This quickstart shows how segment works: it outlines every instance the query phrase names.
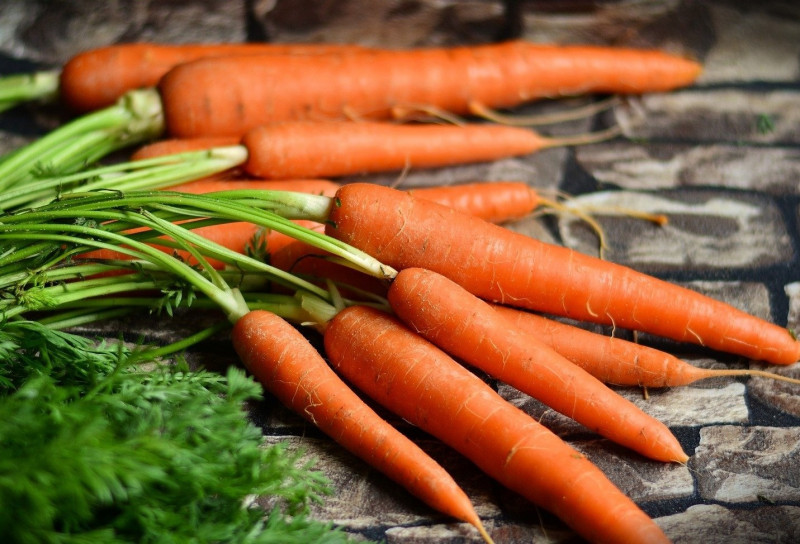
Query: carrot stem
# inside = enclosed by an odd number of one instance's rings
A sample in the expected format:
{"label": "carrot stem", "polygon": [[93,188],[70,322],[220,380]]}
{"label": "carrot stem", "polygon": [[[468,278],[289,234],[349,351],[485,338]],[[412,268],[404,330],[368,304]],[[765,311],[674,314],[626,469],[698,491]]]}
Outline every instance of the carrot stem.
{"label": "carrot stem", "polygon": [[[86,160],[97,160],[97,154],[88,143],[98,140],[98,146],[104,153],[154,137],[163,132],[164,124],[160,97],[154,89],[144,89],[129,92],[114,105],[78,118],[52,131],[28,145],[12,152],[0,161],[0,192],[16,184],[35,178],[37,170],[45,167],[52,171],[65,172],[84,166]],[[70,155],[68,165],[60,165],[49,161],[55,157],[76,139],[87,145],[83,145],[72,148],[75,153]]]}
{"label": "carrot stem", "polygon": [[0,112],[5,111],[25,102],[35,101],[46,102],[52,102],[58,97],[59,77],[60,71],[42,71],[26,74],[14,74],[0,78]]}

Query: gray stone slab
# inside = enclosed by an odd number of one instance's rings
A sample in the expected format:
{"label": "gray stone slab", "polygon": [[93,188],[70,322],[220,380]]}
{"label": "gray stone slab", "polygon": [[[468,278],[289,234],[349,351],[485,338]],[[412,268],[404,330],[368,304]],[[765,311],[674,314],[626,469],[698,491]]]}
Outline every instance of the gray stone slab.
{"label": "gray stone slab", "polygon": [[44,0],[7,0],[0,4],[0,50],[12,56],[23,57],[58,66],[80,51],[124,41],[197,42],[240,42],[245,40],[245,9],[243,0],[201,0],[193,2],[141,2],[137,1],[99,2],[92,0],[77,0],[69,2],[51,2]]}
{"label": "gray stone slab", "polygon": [[[745,4],[717,3],[709,8],[716,43],[703,58],[704,71],[699,80],[699,84],[757,81],[780,82],[796,81],[800,75],[800,6],[796,3],[782,2],[777,9],[755,10],[748,9]],[[752,47],[752,43],[758,43],[759,47]]]}
{"label": "gray stone slab", "polygon": [[[762,196],[696,190],[679,192],[663,191],[657,193],[626,191],[601,191],[577,197],[571,201],[570,205],[593,214],[605,232],[608,242],[605,258],[611,261],[645,269],[651,273],[666,270],[753,268],[781,263],[793,256],[793,248],[780,211],[774,203]],[[596,233],[580,218],[573,215],[561,215],[559,223],[559,231],[564,244],[581,252],[597,255],[599,246]],[[668,222],[665,226],[630,216],[635,212],[666,215]]]}
{"label": "gray stone slab", "polygon": [[800,176],[800,150],[792,147],[744,147],[732,144],[717,144],[702,146],[671,143],[640,143],[636,141],[615,142],[575,148],[576,158],[581,167],[601,183],[614,185],[624,189],[649,191],[682,187],[714,186],[736,189],[755,190],[776,194],[797,194],[800,190],[797,180]]}
{"label": "gray stone slab", "polygon": [[800,453],[800,428],[724,426],[703,427],[700,432],[700,443],[690,462],[690,466],[697,479],[699,492],[702,499],[728,503],[745,503],[761,501],[777,502],[794,500],[800,490],[800,474],[797,464]]}
{"label": "gray stone slab", "polygon": [[682,513],[656,518],[656,522],[672,540],[674,544],[787,544],[800,541],[800,506],[764,506],[750,510],[730,509],[715,504],[698,504],[690,507]]}
{"label": "gray stone slab", "polygon": [[693,141],[737,143],[770,143],[797,144],[800,140],[800,129],[797,122],[800,117],[800,93],[793,90],[722,88],[716,89],[687,89],[675,92],[649,94],[629,99],[627,106],[614,109],[615,120],[624,128],[624,133],[629,139],[660,140],[680,138]]}

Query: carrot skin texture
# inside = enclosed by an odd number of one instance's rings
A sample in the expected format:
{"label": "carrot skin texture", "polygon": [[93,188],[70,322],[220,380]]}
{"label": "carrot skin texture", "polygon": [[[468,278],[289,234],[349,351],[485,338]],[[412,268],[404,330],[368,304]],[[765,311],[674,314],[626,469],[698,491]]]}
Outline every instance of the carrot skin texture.
{"label": "carrot skin texture", "polygon": [[200,58],[238,54],[314,54],[337,51],[343,48],[359,49],[357,45],[313,44],[232,43],[194,44],[125,43],[93,49],[77,54],[64,65],[60,76],[59,91],[64,104],[79,112],[86,112],[109,106],[128,91],[139,88],[155,86],[163,75],[178,64]]}
{"label": "carrot skin texture", "polygon": [[553,512],[583,537],[597,543],[650,543],[669,542],[659,527],[626,496],[614,486],[596,466],[539,423],[498,395],[478,378],[443,352],[387,314],[367,307],[353,306],[344,310],[331,320],[324,334],[325,349],[334,367],[357,387],[385,407],[456,449],[492,477],[529,500]]}
{"label": "carrot skin texture", "polygon": [[493,305],[494,309],[514,325],[535,336],[574,363],[578,365],[605,383],[622,386],[633,386],[653,388],[684,386],[699,380],[716,376],[716,371],[696,367],[668,353],[643,345],[617,338],[594,333],[584,329],[537,315],[526,311],[500,305]]}
{"label": "carrot skin texture", "polygon": [[251,175],[260,178],[283,179],[343,176],[366,173],[402,170],[407,167],[418,169],[492,160],[535,152],[547,144],[548,140],[525,128],[489,124],[451,125],[415,124],[400,124],[364,121],[358,123],[294,121],[265,124],[247,132],[242,141],[249,155],[243,169]]}
{"label": "carrot skin texture", "polygon": [[729,305],[685,288],[646,275],[626,267],[581,254],[570,249],[542,242],[435,203],[422,200],[389,188],[368,184],[347,184],[338,191],[325,232],[368,253],[395,269],[419,267],[436,271],[454,281],[472,293],[487,300],[581,320],[639,330],[680,341],[697,343],[711,348],[778,364],[791,364],[800,358],[800,344],[785,329],[750,315]]}
{"label": "carrot skin texture", "polygon": [[[427,106],[458,114],[469,114],[475,104],[496,108],[507,108],[540,98],[589,93],[638,93],[664,91],[693,83],[701,67],[695,62],[661,52],[584,46],[555,46],[512,41],[506,43],[464,47],[399,50],[371,50],[316,56],[246,56],[202,59],[176,66],[161,79],[159,86],[164,102],[165,119],[170,133],[182,137],[206,135],[243,134],[251,128],[271,122],[290,120],[331,120],[356,117],[376,120],[393,118],[393,108]],[[220,80],[226,81],[226,86],[215,85]]]}
{"label": "carrot skin texture", "polygon": [[433,201],[493,223],[501,223],[522,218],[532,213],[539,205],[541,201],[536,191],[524,182],[504,181],[494,181],[490,182],[478,182],[455,185],[426,187],[415,189],[409,189],[405,191],[415,197]]}
{"label": "carrot skin texture", "polygon": [[444,469],[410,440],[381,418],[358,397],[333,371],[318,352],[299,331],[281,318],[269,312],[255,310],[238,319],[232,331],[232,342],[237,353],[245,366],[266,389],[288,407],[312,423],[346,449],[397,482],[435,509],[474,525],[480,525],[480,521],[467,496]]}
{"label": "carrot skin texture", "polygon": [[412,329],[449,354],[465,361],[542,402],[551,408],[582,424],[592,431],[658,461],[685,463],[688,459],[680,444],[667,427],[610,389],[599,380],[523,330],[509,326],[507,320],[486,303],[438,273],[419,268],[406,268],[399,272],[389,288],[388,299],[393,311]]}

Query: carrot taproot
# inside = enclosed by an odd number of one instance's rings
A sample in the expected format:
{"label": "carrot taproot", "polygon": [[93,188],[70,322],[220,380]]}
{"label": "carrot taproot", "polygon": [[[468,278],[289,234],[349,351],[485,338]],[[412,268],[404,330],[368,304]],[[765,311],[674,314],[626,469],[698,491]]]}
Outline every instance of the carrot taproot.
{"label": "carrot taproot", "polygon": [[174,137],[191,137],[205,135],[240,135],[257,126],[276,121],[362,118],[375,120],[393,118],[393,111],[420,106],[457,114],[468,114],[483,107],[507,108],[540,98],[589,93],[641,93],[668,90],[691,84],[702,69],[697,62],[658,51],[586,46],[558,46],[512,41],[488,45],[402,50],[371,50],[314,56],[258,55],[207,58],[180,64],[163,76],[158,86],[162,97],[167,128]]}
{"label": "carrot taproot", "polygon": [[545,243],[433,202],[423,200],[393,189],[372,184],[355,183],[345,185],[337,192],[325,232],[366,252],[395,269],[422,267],[439,272],[481,298],[576,319],[638,330],[679,341],[692,342],[718,350],[779,364],[790,364],[800,359],[800,343],[785,329],[700,293],[639,272],[627,267],[591,257],[561,246]]}
{"label": "carrot taproot", "polygon": [[164,44],[139,42],[119,44],[87,50],[72,57],[62,68],[59,80],[59,93],[64,103],[76,111],[85,112],[102,108],[111,105],[126,92],[133,89],[154,86],[163,75],[178,64],[200,58],[238,54],[314,54],[363,48],[354,44],[287,44],[265,43],[220,43]]}
{"label": "carrot taproot", "polygon": [[342,446],[404,487],[411,493],[439,511],[475,526],[487,542],[491,541],[468,497],[448,473],[413,442],[378,415],[339,378],[318,352],[298,330],[282,318],[268,311],[253,310],[237,320],[232,331],[232,340],[235,350],[245,366],[267,390],[288,407],[308,420]]}
{"label": "carrot taproot", "polygon": [[522,329],[510,326],[506,320],[488,304],[440,274],[421,268],[405,268],[395,277],[388,291],[388,301],[394,313],[412,329],[446,352],[486,372],[491,376],[514,387],[599,434],[652,459],[661,461],[685,463],[688,459],[679,442],[665,425],[613,391],[592,375]]}
{"label": "carrot taproot", "polygon": [[551,347],[565,357],[605,383],[622,386],[634,386],[652,388],[684,386],[701,380],[720,377],[745,377],[754,376],[800,384],[800,380],[756,369],[711,369],[697,367],[669,353],[641,344],[616,337],[598,334],[588,330],[529,312],[501,305],[493,304],[493,308],[516,327],[524,330]]}
{"label": "carrot taproot", "polygon": [[618,543],[669,542],[660,528],[626,496],[591,462],[546,428],[501,397],[480,379],[435,346],[403,325],[395,318],[378,310],[362,306],[351,306],[338,313],[328,324],[324,332],[324,348],[334,368],[356,387],[381,405],[453,447],[489,475],[534,503],[554,513],[575,531],[591,542]]}
{"label": "carrot taproot", "polygon": [[609,138],[617,134],[617,126],[605,131],[568,138],[547,138],[527,128],[490,124],[443,125],[433,124],[402,124],[383,122],[368,122],[283,121],[261,125],[247,132],[241,141],[248,153],[248,159],[243,166],[245,172],[259,178],[282,179],[317,177],[336,177],[367,173],[438,167],[475,162],[489,161],[512,156],[525,155],[550,147],[584,144]]}

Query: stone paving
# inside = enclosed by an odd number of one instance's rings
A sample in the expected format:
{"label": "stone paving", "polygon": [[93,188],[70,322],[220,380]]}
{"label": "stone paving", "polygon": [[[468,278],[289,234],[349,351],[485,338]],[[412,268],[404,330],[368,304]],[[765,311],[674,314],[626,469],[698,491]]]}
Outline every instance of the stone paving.
{"label": "stone paving", "polygon": [[[660,226],[612,213],[597,214],[609,240],[604,257],[691,287],[797,331],[800,326],[800,230],[800,8],[794,2],[729,0],[695,1],[530,2],[406,0],[272,1],[122,2],[5,0],[0,6],[0,72],[56,66],[78,50],[119,41],[144,40],[176,41],[355,41],[368,45],[404,46],[482,42],[515,35],[537,41],[649,46],[692,55],[704,62],[705,72],[693,89],[629,99],[609,113],[545,130],[550,134],[573,133],[620,123],[626,138],[575,149],[553,149],[531,156],[466,167],[409,172],[402,180],[408,186],[486,179],[523,179],[544,193],[561,191],[574,195],[576,205],[625,208],[669,215],[669,225]],[[501,394],[575,445],[651,515],[676,543],[800,542],[800,387],[755,378],[710,380],[680,389],[648,391],[623,389],[619,392],[670,426],[692,456],[687,466],[657,465],[614,446],[508,386],[497,384]],[[269,399],[252,409],[268,440],[288,440],[316,459],[335,487],[336,494],[314,510],[315,516],[334,521],[361,538],[404,544],[480,542],[474,530],[435,514]],[[553,517],[493,483],[463,459],[399,420],[397,424],[450,470],[471,497],[497,543],[576,542],[576,537]],[[598,246],[595,234],[573,216],[524,218],[508,227],[596,255]],[[23,108],[0,117],[0,151],[11,149],[54,124],[53,113]],[[765,365],[640,335],[638,340],[670,350],[694,364],[706,367],[761,368]],[[120,329],[158,341],[181,333],[180,322],[158,331],[145,319],[131,323],[108,322],[96,329],[114,336]],[[192,354],[195,361],[213,366],[236,364],[223,338]],[[579,99],[527,106],[519,111],[549,111],[584,102]],[[358,178],[394,184],[397,174]],[[800,364],[776,370],[798,379]]]}

